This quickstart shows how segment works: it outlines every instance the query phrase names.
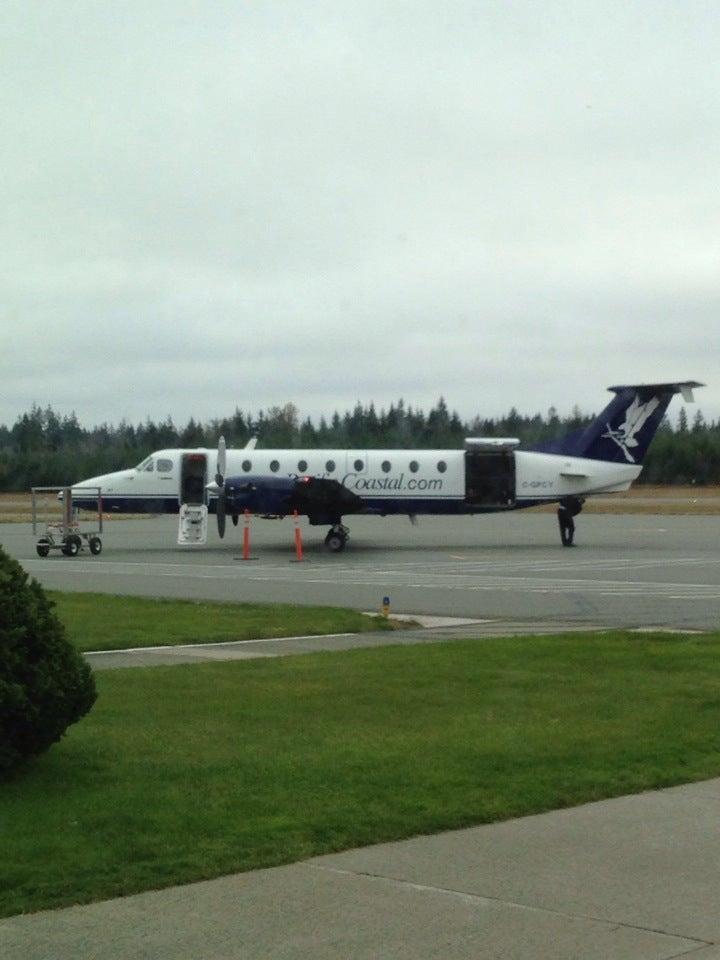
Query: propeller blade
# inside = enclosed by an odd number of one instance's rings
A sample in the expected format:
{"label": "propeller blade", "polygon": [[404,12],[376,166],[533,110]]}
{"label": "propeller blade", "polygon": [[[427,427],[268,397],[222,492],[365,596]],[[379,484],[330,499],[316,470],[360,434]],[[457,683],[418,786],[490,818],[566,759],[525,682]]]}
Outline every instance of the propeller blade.
{"label": "propeller blade", "polygon": [[224,538],[226,526],[226,512],[227,500],[224,485],[224,480],[226,469],[226,445],[224,436],[219,436],[214,491],[217,497],[216,508],[216,514],[218,534],[221,539]]}
{"label": "propeller blade", "polygon": [[226,470],[226,445],[224,436],[220,436],[218,443],[218,448],[216,468],[216,475],[215,479],[218,486],[222,487],[224,483],[224,478]]}
{"label": "propeller blade", "polygon": [[218,495],[216,506],[216,513],[218,534],[221,539],[224,538],[226,526],[226,496],[223,488],[221,489]]}

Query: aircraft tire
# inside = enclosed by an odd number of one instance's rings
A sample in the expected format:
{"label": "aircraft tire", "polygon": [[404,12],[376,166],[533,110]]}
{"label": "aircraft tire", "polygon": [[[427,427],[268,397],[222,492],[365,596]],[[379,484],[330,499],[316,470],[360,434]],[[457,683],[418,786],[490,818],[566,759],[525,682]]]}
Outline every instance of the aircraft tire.
{"label": "aircraft tire", "polygon": [[341,552],[346,547],[347,538],[340,533],[335,531],[330,531],[325,539],[325,544],[331,552]]}
{"label": "aircraft tire", "polygon": [[50,547],[48,543],[43,541],[39,541],[36,546],[36,550],[39,557],[44,558],[48,556],[50,551]]}
{"label": "aircraft tire", "polygon": [[91,554],[95,555],[99,555],[102,550],[102,540],[98,537],[91,537],[89,541],[89,547]]}

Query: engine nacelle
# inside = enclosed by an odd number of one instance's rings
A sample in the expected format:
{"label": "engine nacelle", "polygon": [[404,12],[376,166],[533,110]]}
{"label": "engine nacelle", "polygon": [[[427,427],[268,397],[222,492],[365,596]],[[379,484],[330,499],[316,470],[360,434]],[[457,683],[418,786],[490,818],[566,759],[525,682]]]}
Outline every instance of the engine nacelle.
{"label": "engine nacelle", "polygon": [[242,514],[246,509],[255,514],[284,515],[293,511],[292,501],[297,479],[289,477],[276,477],[245,475],[238,477],[230,477],[225,480],[225,494],[227,501],[227,512],[234,514]]}
{"label": "engine nacelle", "polygon": [[338,518],[346,514],[359,512],[363,506],[361,498],[334,479],[308,476],[292,477],[269,477],[265,475],[246,475],[227,478],[225,482],[226,509],[229,514],[242,514],[246,509],[253,513],[263,515],[282,516],[296,511],[311,518],[311,523],[339,522]]}

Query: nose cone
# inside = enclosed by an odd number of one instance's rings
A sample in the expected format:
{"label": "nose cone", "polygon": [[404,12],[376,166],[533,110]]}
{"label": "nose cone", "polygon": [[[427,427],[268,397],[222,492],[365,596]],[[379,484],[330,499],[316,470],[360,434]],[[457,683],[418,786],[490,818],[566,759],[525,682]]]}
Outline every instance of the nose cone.
{"label": "nose cone", "polygon": [[78,488],[95,487],[100,487],[103,495],[114,493],[131,492],[133,488],[133,484],[134,474],[127,471],[115,471],[115,472],[84,479],[73,485],[73,492]]}
{"label": "nose cone", "polygon": [[[73,506],[82,510],[89,510],[93,511],[98,509],[99,501],[106,491],[107,487],[106,480],[108,475],[103,475],[82,480],[72,486],[71,491],[71,495]],[[62,498],[61,494],[58,498]]]}
{"label": "nose cone", "polygon": [[105,489],[109,486],[116,474],[107,474],[84,479],[73,485],[73,489],[87,487],[101,487]]}
{"label": "nose cone", "polygon": [[74,484],[73,487],[97,486],[101,486],[105,483],[108,475],[103,475],[101,476],[93,477],[81,480]]}

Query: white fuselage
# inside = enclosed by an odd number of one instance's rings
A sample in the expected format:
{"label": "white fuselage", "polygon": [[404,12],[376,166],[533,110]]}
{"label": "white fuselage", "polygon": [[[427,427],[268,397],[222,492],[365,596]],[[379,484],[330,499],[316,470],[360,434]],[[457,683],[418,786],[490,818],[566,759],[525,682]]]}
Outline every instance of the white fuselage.
{"label": "white fuselage", "polygon": [[[495,457],[493,464],[503,463],[508,485],[494,502],[474,502],[469,489],[468,450],[357,450],[235,449],[227,451],[226,477],[260,476],[275,477],[311,476],[335,479],[361,498],[369,513],[429,513],[484,512],[530,506],[535,503],[593,494],[626,490],[641,472],[642,466],[521,450],[503,450],[504,461]],[[217,450],[205,449],[169,449],[156,452],[137,467],[90,478],[77,486],[101,486],[104,509],[125,512],[176,512],[185,500],[183,487],[187,461],[193,461],[198,485],[211,482],[215,473]],[[212,506],[213,498],[206,496]]]}

